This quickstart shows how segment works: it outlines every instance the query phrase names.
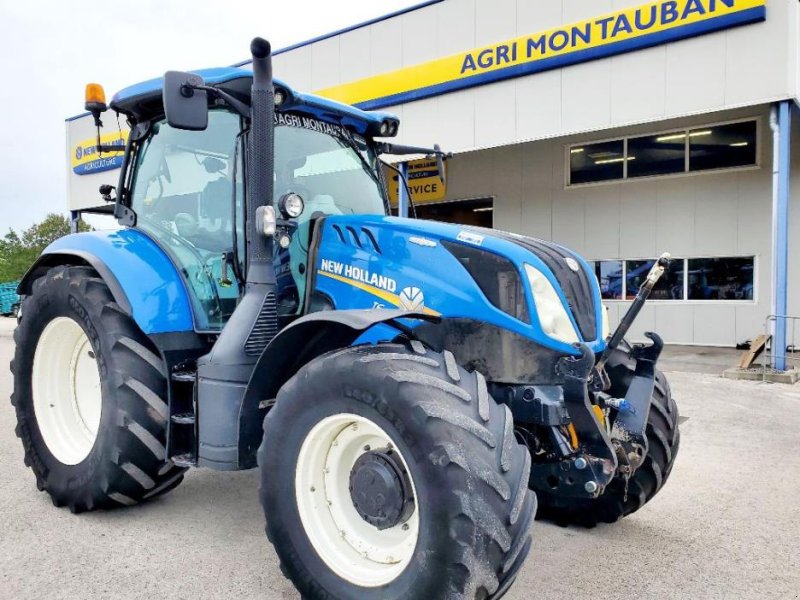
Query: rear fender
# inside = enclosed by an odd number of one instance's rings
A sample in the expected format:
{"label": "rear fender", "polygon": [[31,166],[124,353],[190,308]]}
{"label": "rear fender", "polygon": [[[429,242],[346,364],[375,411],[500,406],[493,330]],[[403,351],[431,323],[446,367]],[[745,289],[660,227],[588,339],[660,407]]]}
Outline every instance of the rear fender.
{"label": "rear fender", "polygon": [[158,245],[142,232],[132,229],[74,234],[60,238],[47,247],[22,280],[17,291],[22,295],[31,295],[33,282],[51,268],[58,265],[88,265],[95,269],[109,287],[118,305],[130,315],[144,333],[150,335],[194,330],[192,310],[185,284],[171,260]]}

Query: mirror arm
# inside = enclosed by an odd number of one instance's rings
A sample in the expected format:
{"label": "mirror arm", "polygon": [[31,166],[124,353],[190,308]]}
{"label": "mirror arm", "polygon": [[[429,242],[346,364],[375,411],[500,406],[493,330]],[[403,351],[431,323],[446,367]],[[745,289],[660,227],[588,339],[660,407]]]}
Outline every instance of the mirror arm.
{"label": "mirror arm", "polygon": [[377,154],[403,155],[420,154],[428,156],[437,156],[447,160],[452,157],[452,153],[442,151],[437,144],[434,148],[428,148],[381,142],[376,144]]}
{"label": "mirror arm", "polygon": [[250,117],[250,106],[232,96],[232,95],[224,91],[214,87],[205,85],[192,85],[186,87],[191,87],[192,89],[203,90],[210,94],[222,99],[242,117],[249,119]]}

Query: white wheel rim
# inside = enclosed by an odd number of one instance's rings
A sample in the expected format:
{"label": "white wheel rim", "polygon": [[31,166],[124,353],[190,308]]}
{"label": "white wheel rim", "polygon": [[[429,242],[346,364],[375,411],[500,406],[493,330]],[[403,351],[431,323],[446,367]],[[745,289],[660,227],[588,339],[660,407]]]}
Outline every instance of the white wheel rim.
{"label": "white wheel rim", "polygon": [[349,491],[350,473],[357,459],[369,449],[391,448],[400,458],[409,476],[415,500],[417,496],[409,465],[389,435],[373,421],[353,414],[338,414],[322,420],[307,434],[299,453],[295,481],[295,487],[298,510],[305,531],[318,555],[337,575],[357,586],[376,587],[390,583],[402,573],[411,561],[419,535],[419,504],[405,522],[382,531],[366,522],[355,509]]}
{"label": "white wheel rim", "polygon": [[46,445],[55,458],[63,464],[72,465],[78,464],[87,457],[95,443],[101,415],[102,397],[100,374],[90,341],[79,324],[71,318],[57,317],[46,326],[40,337],[34,356],[32,375],[32,390],[34,411],[39,429]]}

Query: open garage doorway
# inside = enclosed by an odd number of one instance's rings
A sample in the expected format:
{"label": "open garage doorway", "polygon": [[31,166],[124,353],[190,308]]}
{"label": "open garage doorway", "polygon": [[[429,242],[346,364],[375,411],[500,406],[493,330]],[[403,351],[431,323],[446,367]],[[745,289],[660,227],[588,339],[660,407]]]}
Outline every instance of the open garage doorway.
{"label": "open garage doorway", "polygon": [[417,218],[457,224],[493,228],[493,198],[475,199],[421,204],[416,206]]}

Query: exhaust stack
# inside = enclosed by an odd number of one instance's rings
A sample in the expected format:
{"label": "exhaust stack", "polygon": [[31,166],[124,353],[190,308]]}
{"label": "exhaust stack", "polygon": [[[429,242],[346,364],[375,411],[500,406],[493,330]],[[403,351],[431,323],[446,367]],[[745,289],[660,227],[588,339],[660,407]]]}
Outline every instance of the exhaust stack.
{"label": "exhaust stack", "polygon": [[250,48],[252,57],[253,77],[251,96],[250,167],[248,174],[247,225],[248,264],[247,283],[274,283],[274,274],[272,268],[272,237],[264,234],[260,222],[271,215],[274,222],[273,191],[274,179],[274,94],[272,70],[271,47],[268,41],[258,37],[252,40]]}

